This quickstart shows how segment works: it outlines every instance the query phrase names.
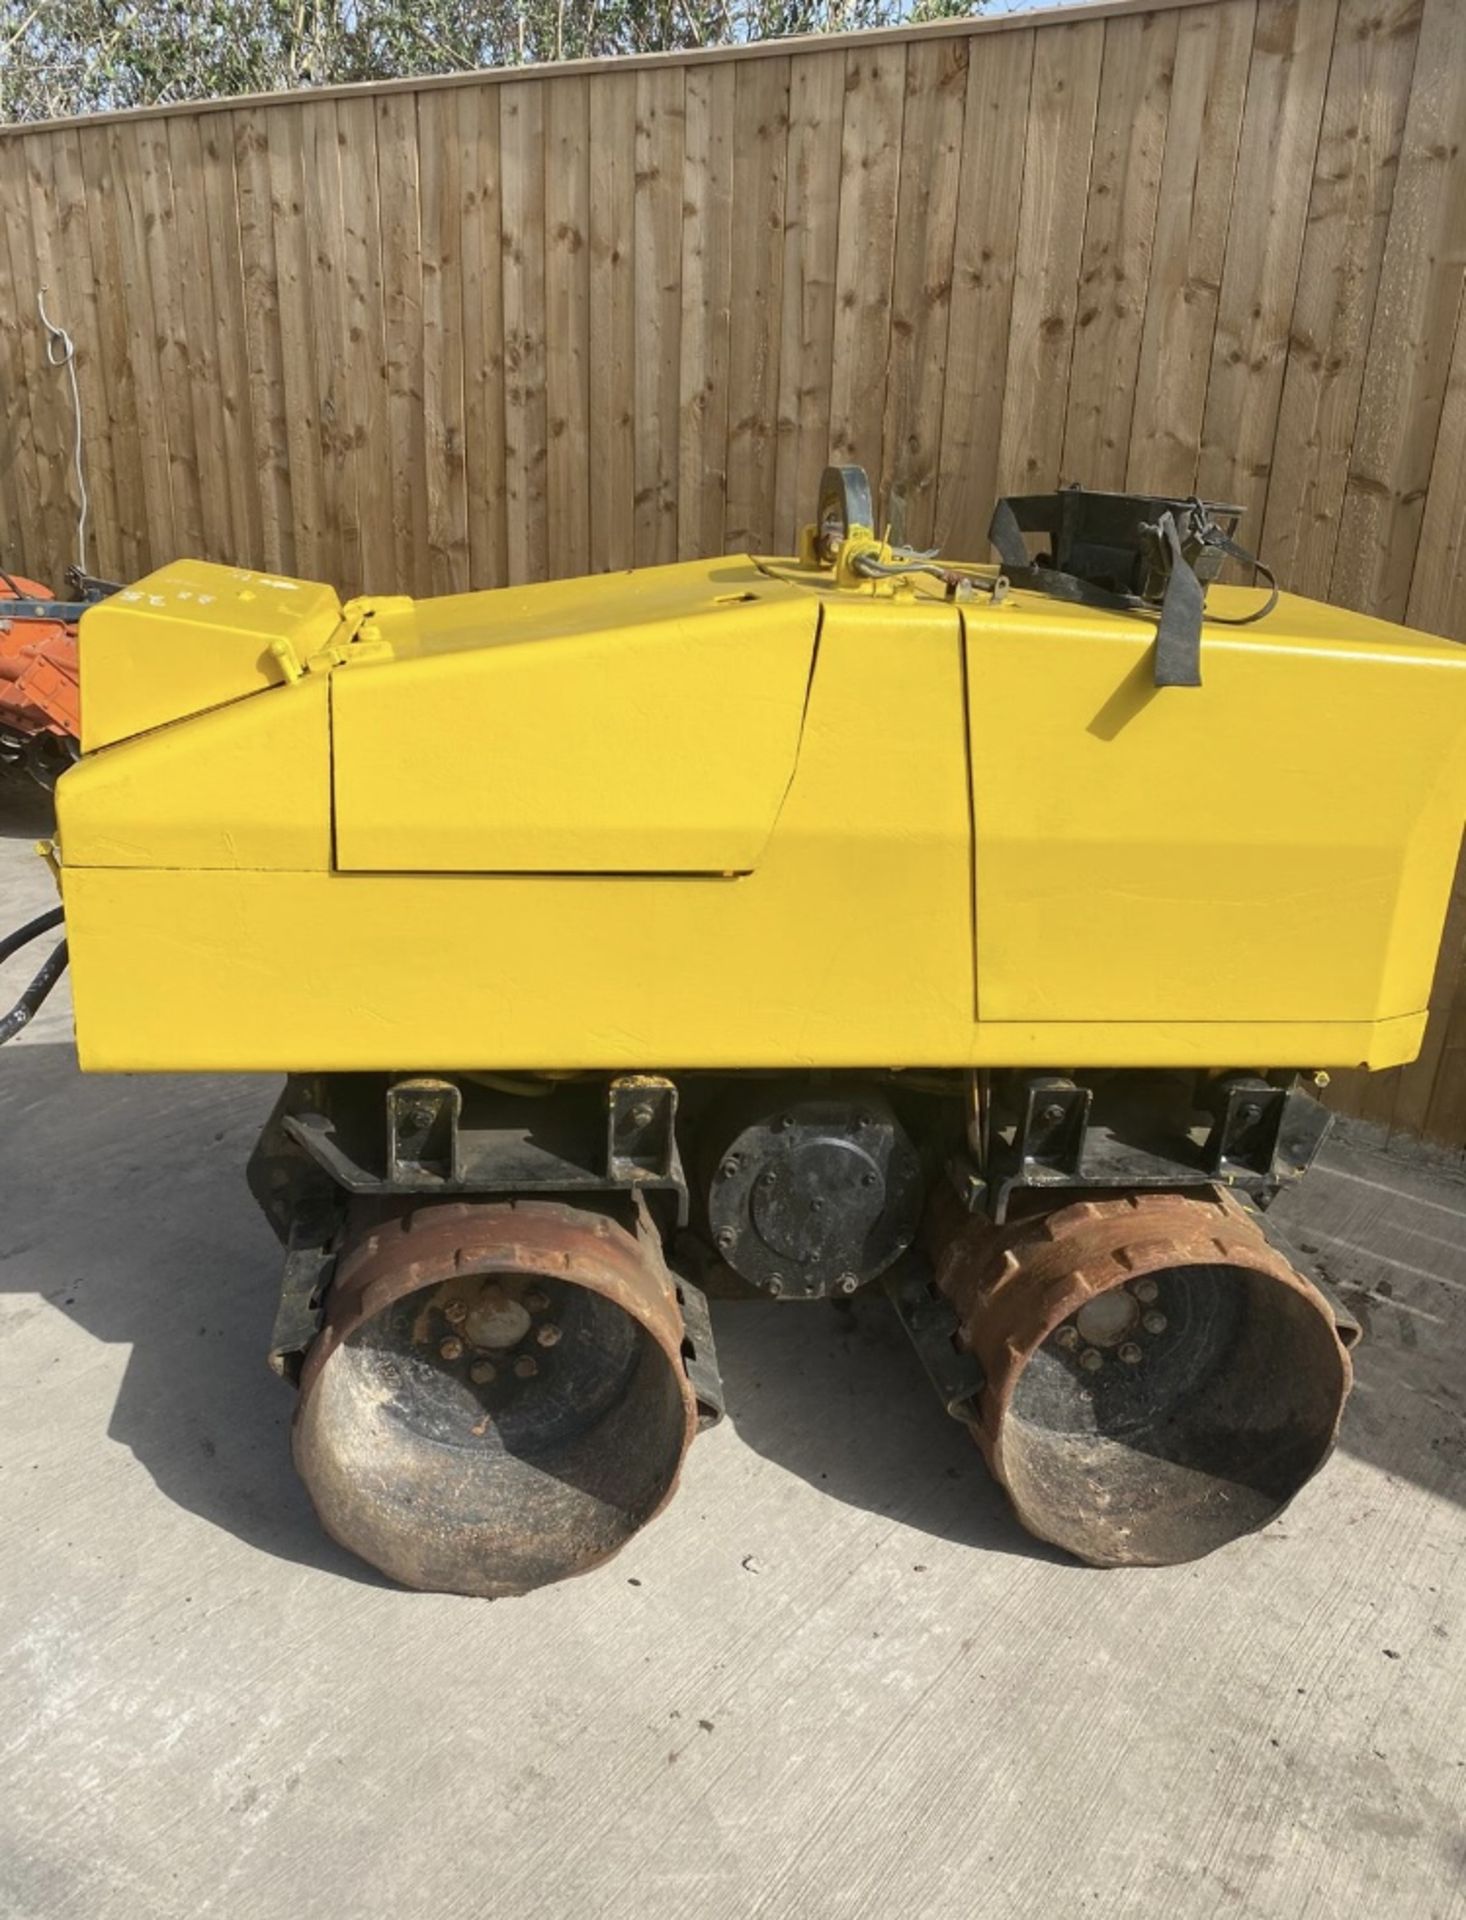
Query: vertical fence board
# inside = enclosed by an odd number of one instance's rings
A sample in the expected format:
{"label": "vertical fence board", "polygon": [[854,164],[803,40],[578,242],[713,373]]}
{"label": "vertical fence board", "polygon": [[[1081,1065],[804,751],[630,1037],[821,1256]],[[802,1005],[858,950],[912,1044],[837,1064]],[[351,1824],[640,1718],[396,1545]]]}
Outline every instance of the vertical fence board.
{"label": "vertical fence board", "polygon": [[461,318],[464,395],[466,503],[470,585],[480,587],[500,584],[507,574],[507,531],[503,485],[505,456],[502,231],[499,185],[500,134],[497,91],[463,89],[455,100],[461,198]]}
{"label": "vertical fence board", "polygon": [[252,438],[257,451],[261,521],[260,565],[289,572],[295,565],[295,541],[278,310],[276,303],[276,270],[265,117],[252,109],[234,114],[236,187],[246,322],[248,378]]}
{"label": "vertical fence board", "polygon": [[732,273],[739,308],[729,347],[729,417],[724,542],[730,549],[768,549],[772,544],[772,510],[777,459],[785,199],[790,97],[790,62],[774,58],[738,68],[735,101]]}
{"label": "vertical fence board", "polygon": [[591,151],[589,301],[590,347],[590,512],[591,564],[596,571],[629,567],[634,555],[635,431],[635,185],[636,75],[607,73],[591,79],[589,109]]}
{"label": "vertical fence board", "polygon": [[242,284],[240,279],[232,140],[222,116],[211,122],[181,118],[170,123],[169,160],[174,174],[186,332],[205,557],[259,565],[259,527],[252,438],[241,436],[240,427],[248,425]]}
{"label": "vertical fence board", "polygon": [[799,55],[790,64],[778,347],[777,429],[772,544],[793,549],[801,526],[813,518],[818,482],[830,453],[829,409],[834,333],[837,228],[829,213],[838,200],[845,71],[844,54],[834,51]]}
{"label": "vertical fence board", "polygon": [[1466,1140],[1466,942],[1462,943],[1456,960],[1454,989],[1448,1009],[1443,995],[1434,1016],[1438,1024],[1445,1022],[1444,1040],[1423,1125],[1425,1135],[1459,1151]]}
{"label": "vertical fence board", "polygon": [[[108,163],[116,188],[114,199],[122,280],[115,292],[126,312],[127,348],[135,385],[142,457],[143,493],[152,550],[160,560],[172,559],[181,549],[173,508],[170,449],[182,426],[170,419],[158,349],[160,334],[155,301],[164,291],[155,286],[154,273],[163,263],[160,248],[149,249],[150,200],[142,151],[143,124],[125,123],[109,128]],[[283,409],[274,423],[277,429],[273,442],[280,473],[288,474],[289,456]],[[265,186],[265,216],[268,223],[268,190]],[[268,154],[261,148],[261,157],[268,167]]]}
{"label": "vertical fence board", "polygon": [[984,555],[986,530],[999,488],[999,449],[1008,377],[1008,359],[1035,36],[1028,30],[974,41],[970,49],[954,253],[935,533],[950,552]]}
{"label": "vertical fence board", "polygon": [[1396,619],[1405,614],[1448,371],[1466,253],[1466,8],[1456,0],[1426,0],[1354,439],[1329,597]]}
{"label": "vertical fence board", "polygon": [[346,389],[349,364],[346,271],[348,249],[344,219],[341,136],[335,102],[320,102],[307,107],[303,121],[306,257],[311,277],[310,308],[323,537],[320,548],[323,577],[334,579],[357,577],[361,566],[360,540],[356,524],[356,468],[350,457],[350,399]]}
{"label": "vertical fence board", "polygon": [[[59,244],[59,282],[56,290],[62,303],[61,321],[74,337],[84,456],[91,447],[105,444],[109,429],[106,402],[107,378],[99,281],[92,262],[86,196],[79,135],[70,128],[52,143]],[[122,536],[114,463],[85,461],[89,501],[87,564],[91,570],[114,578],[122,569]],[[232,516],[226,515],[225,538],[232,530]],[[211,317],[206,310],[201,324],[208,327]]]}
{"label": "vertical fence board", "polygon": [[905,97],[905,47],[852,50],[847,59],[843,121],[830,430],[832,461],[865,465],[876,485],[878,518],[892,476],[884,471],[882,437],[891,316],[891,294],[899,184],[900,139]]}
{"label": "vertical fence board", "polygon": [[1255,540],[1262,527],[1312,175],[1314,169],[1335,21],[1333,0],[1260,0],[1234,191],[1237,214],[1230,223],[1198,467],[1198,487],[1207,498],[1240,505],[1245,511],[1245,535]]}
{"label": "vertical fence board", "polygon": [[183,280],[194,269],[186,265],[170,161],[166,121],[140,124],[135,130],[143,222],[143,246],[151,289],[158,379],[163,405],[161,432],[167,443],[168,483],[172,502],[174,546],[179,553],[199,553],[203,546],[203,506],[194,414],[194,384],[210,375],[212,354],[199,347],[199,365],[191,364],[188,319],[184,308]]}
{"label": "vertical fence board", "polygon": [[1236,4],[1181,14],[1131,426],[1126,485],[1184,497],[1194,490],[1220,288],[1233,207],[1233,188],[1256,19],[1253,0],[1237,0]]}
{"label": "vertical fence board", "polygon": [[[222,441],[223,484],[227,499],[228,524],[225,557],[255,569],[264,565],[261,498],[249,395],[249,361],[245,296],[239,233],[239,212],[233,127],[228,116],[218,114],[200,126],[200,189],[205,215],[209,272],[209,320],[215,339]],[[355,566],[350,566],[345,578],[355,579]]]}
{"label": "vertical fence board", "polygon": [[424,93],[418,101],[422,299],[423,403],[425,438],[427,540],[432,590],[439,593],[465,591],[470,583],[466,445],[462,268],[462,203],[465,184],[460,175],[461,150],[456,134],[456,103],[450,94]]}
{"label": "vertical fence board", "polygon": [[684,152],[685,79],[681,69],[653,69],[638,74],[634,232],[635,262],[635,446],[634,557],[638,565],[676,559],[681,299],[680,286]]}
{"label": "vertical fence board", "polygon": [[78,500],[69,453],[72,445],[68,385],[64,371],[50,363],[37,308],[37,290],[47,288],[52,321],[66,321],[57,311],[61,256],[54,175],[44,138],[35,136],[19,141],[9,158],[14,171],[8,183],[0,175],[17,308],[13,315],[16,381],[7,387],[19,426],[16,456],[27,448],[33,461],[45,462],[35,506],[38,526],[67,529],[65,551],[55,544],[37,559],[53,584],[59,584],[59,569],[72,555]]}
{"label": "vertical fence board", "polygon": [[176,233],[178,292],[174,349],[180,359],[185,383],[184,411],[190,415],[197,492],[199,544],[195,547],[185,531],[180,535],[183,547],[210,559],[231,559],[232,517],[225,460],[223,406],[218,330],[211,324],[215,305],[208,266],[210,256],[207,207],[204,195],[201,129],[198,120],[163,123]]}
{"label": "vertical fence board", "polygon": [[959,193],[969,49],[962,41],[933,41],[911,47],[906,66],[900,173],[882,440],[889,512],[897,537],[923,548],[931,544],[935,522],[950,317],[957,202]]}
{"label": "vertical fence board", "polygon": [[1177,15],[1159,12],[1107,21],[1080,277],[1078,309],[1061,464],[1065,480],[1115,491],[1124,487],[1151,256],[1176,54]]}
{"label": "vertical fence board", "polygon": [[1342,0],[1292,316],[1287,362],[1264,527],[1252,529],[1278,578],[1297,592],[1327,594],[1362,383],[1364,355],[1375,305],[1419,25],[1421,1]]}
{"label": "vertical fence board", "polygon": [[547,533],[545,525],[545,421],[543,93],[530,81],[504,88],[500,99],[502,260],[505,372],[505,490],[507,510],[507,569],[510,582],[544,578],[547,561]]}
{"label": "vertical fence board", "polygon": [[[424,406],[423,257],[421,243],[420,158],[414,101],[410,95],[384,95],[377,101],[377,140],[389,461],[387,472],[391,489],[392,549],[400,591],[430,590],[426,424]],[[543,447],[542,420],[533,444]]]}
{"label": "vertical fence board", "polygon": [[[1453,355],[1434,454],[1408,611],[1410,623],[1466,642],[1466,297],[1464,293],[1458,311]],[[1464,839],[1430,1003],[1430,1019],[1419,1059],[1400,1071],[1398,1092],[1391,1118],[1392,1129],[1407,1134],[1427,1132],[1437,1140],[1466,1146],[1466,1064],[1458,1050],[1466,1040],[1466,900],[1466,843]]]}
{"label": "vertical fence board", "polygon": [[724,65],[695,69],[687,73],[682,223],[680,336],[679,340],[678,555],[687,559],[719,550],[723,537],[728,411],[728,364],[732,315],[732,236],[735,67]]}
{"label": "vertical fence board", "polygon": [[1430,1122],[1432,1102],[1440,1088],[1443,1099],[1450,1096],[1443,1084],[1445,1059],[1454,1001],[1466,976],[1466,845],[1463,846],[1429,1001],[1430,1014],[1424,1041],[1418,1059],[1392,1074],[1367,1077],[1390,1083],[1393,1099],[1377,1117],[1395,1132],[1411,1135],[1423,1132]]}
{"label": "vertical fence board", "polygon": [[546,397],[547,566],[552,576],[581,574],[590,568],[588,267],[589,209],[589,105],[587,80],[574,77],[556,81],[546,92],[545,177]]}
{"label": "vertical fence board", "polygon": [[337,102],[337,138],[340,161],[341,225],[344,253],[341,269],[345,339],[341,377],[343,427],[341,437],[353,465],[352,485],[342,491],[343,510],[351,515],[343,530],[343,561],[356,560],[344,583],[354,590],[390,590],[393,584],[392,495],[382,476],[390,474],[382,239],[377,204],[377,126],[373,103],[364,97]]}
{"label": "vertical fence board", "polygon": [[[336,561],[326,521],[324,464],[321,441],[321,420],[324,398],[316,360],[316,304],[321,295],[314,273],[307,211],[306,130],[315,107],[274,108],[268,147],[284,412],[291,479],[296,567],[310,578],[330,577]],[[312,178],[309,189],[312,199],[326,189],[324,182]]]}
{"label": "vertical fence board", "polygon": [[1422,534],[1412,580],[1408,614],[1410,624],[1466,642],[1466,297],[1464,293],[1458,308],[1453,354],[1434,452],[1422,524]]}
{"label": "vertical fence board", "polygon": [[23,571],[27,564],[35,573],[45,565],[47,544],[54,530],[41,519],[31,435],[29,393],[35,375],[25,362],[28,345],[33,352],[35,335],[20,307],[28,281],[25,260],[18,273],[12,270],[6,209],[20,210],[25,201],[20,177],[24,153],[18,140],[0,144],[0,392],[10,395],[5,442],[0,451],[0,564],[12,571]]}
{"label": "vertical fence board", "polygon": [[[97,342],[102,404],[107,423],[103,460],[112,473],[116,505],[118,546],[111,558],[98,554],[100,565],[115,564],[125,576],[135,577],[154,562],[154,531],[148,523],[142,475],[141,439],[123,303],[115,294],[123,278],[115,208],[115,183],[110,167],[108,128],[82,126],[77,133],[92,274],[98,287],[108,288],[108,296],[98,302]],[[89,472],[96,473],[97,442],[89,440],[85,449]],[[259,488],[252,474],[250,491],[257,500]],[[0,325],[7,306],[0,300]]]}
{"label": "vertical fence board", "polygon": [[1088,187],[1104,37],[1104,22],[1088,21],[1063,26],[1036,36],[998,466],[1001,491],[1032,492],[1052,487],[1060,481],[1065,399],[1068,390]]}

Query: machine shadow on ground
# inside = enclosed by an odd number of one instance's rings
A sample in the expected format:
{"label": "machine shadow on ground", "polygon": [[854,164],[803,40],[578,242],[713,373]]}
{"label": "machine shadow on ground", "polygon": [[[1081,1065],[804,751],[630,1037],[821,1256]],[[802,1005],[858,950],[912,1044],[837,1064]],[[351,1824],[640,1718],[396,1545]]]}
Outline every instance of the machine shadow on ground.
{"label": "machine shadow on ground", "polygon": [[[100,1341],[130,1349],[106,1436],[129,1449],[167,1497],[268,1554],[356,1579],[378,1578],[322,1534],[288,1459],[292,1394],[263,1363],[275,1308],[279,1250],[244,1189],[244,1161],[275,1090],[265,1077],[81,1077],[67,1045],[27,1043],[0,1055],[0,1174],[7,1212],[0,1238],[0,1293],[40,1295]],[[1063,1560],[1019,1529],[964,1430],[944,1415],[883,1298],[872,1293],[846,1306],[717,1302],[713,1316],[733,1427],[746,1446],[830,1496],[921,1532],[984,1550]],[[1341,1445],[1367,1462],[1466,1504],[1466,1390],[1459,1373],[1466,1332],[1466,1179],[1405,1164],[1351,1138],[1330,1146],[1325,1162],[1280,1210],[1292,1239],[1316,1256],[1368,1328]]]}
{"label": "machine shadow on ground", "polygon": [[55,813],[53,797],[27,775],[11,770],[3,774],[3,803],[0,807],[0,840],[24,842],[48,838],[55,832]]}
{"label": "machine shadow on ground", "polygon": [[902,1329],[878,1289],[845,1303],[714,1303],[713,1321],[730,1420],[745,1445],[824,1493],[923,1533],[974,1548],[1066,1563],[1067,1557],[1022,1530],[964,1428],[944,1413]]}
{"label": "machine shadow on ground", "polygon": [[[275,1309],[279,1262],[275,1240],[243,1189],[243,1157],[273,1093],[270,1082],[196,1077],[82,1077],[65,1046],[28,1043],[0,1055],[0,1190],[6,1195],[5,1224],[0,1233],[0,1293],[37,1292],[99,1341],[129,1349],[106,1437],[128,1448],[168,1498],[270,1555],[358,1578],[377,1578],[323,1534],[289,1462],[290,1389],[267,1370],[264,1358]],[[77,1434],[77,1447],[100,1446],[101,1435]]]}

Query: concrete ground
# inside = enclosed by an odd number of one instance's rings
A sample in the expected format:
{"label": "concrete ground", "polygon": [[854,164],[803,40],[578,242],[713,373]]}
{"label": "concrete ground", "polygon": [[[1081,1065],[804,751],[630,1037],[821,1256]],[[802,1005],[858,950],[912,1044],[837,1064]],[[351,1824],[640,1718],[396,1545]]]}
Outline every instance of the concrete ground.
{"label": "concrete ground", "polygon": [[[242,1164],[272,1091],[262,1080],[79,1078],[63,997],[0,1062],[0,1912],[7,1920],[522,1916],[1034,1916],[1430,1917],[1466,1916],[1466,1181],[1341,1141],[1286,1212],[1369,1327],[1340,1453],[1279,1523],[1200,1566],[1096,1573],[1052,1557],[1015,1528],[964,1434],[939,1411],[901,1337],[876,1306],[726,1308],[716,1325],[733,1417],[697,1443],[673,1508],[604,1571],[527,1599],[493,1604],[402,1593],[379,1582],[321,1537],[287,1460],[291,1392],[264,1370],[278,1258],[243,1189]],[[0,929],[49,895],[11,794],[0,796]]]}

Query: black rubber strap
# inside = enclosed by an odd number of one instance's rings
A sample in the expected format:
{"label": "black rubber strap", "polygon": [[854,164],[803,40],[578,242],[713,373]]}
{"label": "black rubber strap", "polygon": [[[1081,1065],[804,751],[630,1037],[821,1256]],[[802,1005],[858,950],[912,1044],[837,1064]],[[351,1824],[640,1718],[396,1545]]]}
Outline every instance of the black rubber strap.
{"label": "black rubber strap", "polygon": [[1153,681],[1157,687],[1201,685],[1201,635],[1204,612],[1203,588],[1185,555],[1173,514],[1167,510],[1157,523],[1157,530],[1171,562],[1158,620]]}

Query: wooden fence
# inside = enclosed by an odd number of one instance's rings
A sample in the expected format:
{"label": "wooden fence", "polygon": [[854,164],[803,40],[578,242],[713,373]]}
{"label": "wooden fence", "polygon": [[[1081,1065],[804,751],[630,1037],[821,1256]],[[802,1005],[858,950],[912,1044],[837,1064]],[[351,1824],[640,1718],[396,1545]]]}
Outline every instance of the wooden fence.
{"label": "wooden fence", "polygon": [[[181,551],[331,579],[344,587],[438,592],[739,548],[787,548],[829,457],[863,462],[903,504],[907,537],[975,554],[996,493],[1074,479],[1240,501],[1248,533],[1291,587],[1466,639],[1466,4],[1461,0],[1122,0],[1062,14],[130,114],[0,134],[0,557],[54,575],[74,552],[67,395],[34,318],[37,287],[76,339],[96,570],[129,577]],[[1423,1061],[1341,1091],[1374,1119],[1466,1142],[1466,891],[1458,887]]]}

